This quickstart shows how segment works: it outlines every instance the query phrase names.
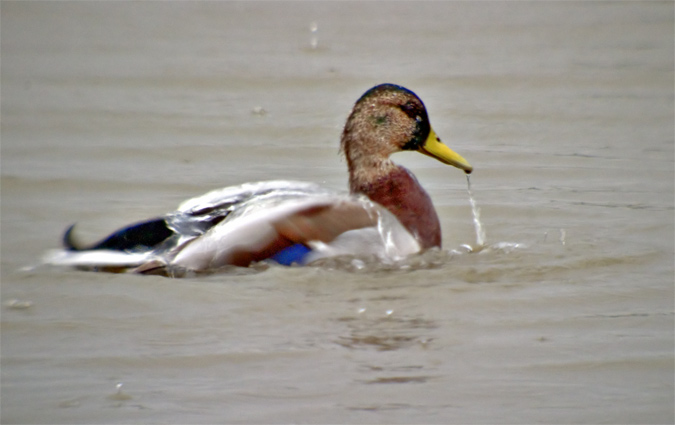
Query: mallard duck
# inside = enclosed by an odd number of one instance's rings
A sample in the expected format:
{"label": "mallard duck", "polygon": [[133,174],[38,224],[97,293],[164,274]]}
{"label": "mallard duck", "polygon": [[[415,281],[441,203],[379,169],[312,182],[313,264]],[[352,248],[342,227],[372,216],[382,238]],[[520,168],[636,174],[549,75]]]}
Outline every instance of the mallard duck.
{"label": "mallard duck", "polygon": [[349,193],[339,193],[311,183],[279,180],[245,184],[216,190],[184,202],[176,211],[163,216],[125,227],[92,246],[83,247],[74,240],[72,225],[64,234],[63,241],[65,248],[51,258],[49,263],[83,267],[96,270],[132,271],[142,273],[172,274],[174,270],[211,271],[228,265],[247,266],[254,262],[269,260],[285,265],[309,263],[321,258],[342,255],[374,255],[384,261],[395,261],[433,247],[441,247],[441,229],[439,219],[430,197],[410,171],[390,160],[390,155],[400,151],[417,151],[471,174],[473,168],[465,159],[442,143],[432,128],[423,102],[411,91],[395,84],[381,84],[370,89],[358,99],[347,120],[341,138],[341,151],[345,156],[349,173]]}

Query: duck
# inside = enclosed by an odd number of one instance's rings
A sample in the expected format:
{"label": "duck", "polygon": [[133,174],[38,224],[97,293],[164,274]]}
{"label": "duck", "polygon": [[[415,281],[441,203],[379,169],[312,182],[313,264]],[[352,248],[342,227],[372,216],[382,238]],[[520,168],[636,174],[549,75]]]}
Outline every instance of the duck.
{"label": "duck", "polygon": [[344,255],[357,256],[373,256],[381,261],[393,262],[442,245],[441,224],[431,198],[411,171],[391,160],[390,155],[403,151],[416,151],[470,174],[473,170],[469,162],[442,142],[433,129],[423,102],[414,92],[402,86],[388,83],[370,88],[357,100],[346,121],[340,140],[340,150],[347,162],[349,192],[342,192],[322,187],[312,182],[277,180],[249,183],[217,189],[183,202],[174,212],[123,227],[98,242],[88,246],[79,243],[74,235],[74,224],[63,235],[63,248],[48,255],[48,263],[98,271],[127,272],[175,276],[180,272],[210,272],[231,266],[246,267],[262,262],[272,262],[284,265],[307,265],[324,258]]}

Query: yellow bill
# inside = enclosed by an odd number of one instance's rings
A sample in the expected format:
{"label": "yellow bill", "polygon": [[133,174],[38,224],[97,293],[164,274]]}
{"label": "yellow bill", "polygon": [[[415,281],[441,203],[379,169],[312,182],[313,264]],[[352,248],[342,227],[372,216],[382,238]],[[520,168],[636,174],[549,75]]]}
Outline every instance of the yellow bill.
{"label": "yellow bill", "polygon": [[420,146],[419,151],[420,152],[436,159],[446,164],[462,169],[468,174],[472,173],[473,167],[462,156],[450,149],[447,145],[443,144],[435,133],[433,129],[430,129],[429,135],[425,142]]}

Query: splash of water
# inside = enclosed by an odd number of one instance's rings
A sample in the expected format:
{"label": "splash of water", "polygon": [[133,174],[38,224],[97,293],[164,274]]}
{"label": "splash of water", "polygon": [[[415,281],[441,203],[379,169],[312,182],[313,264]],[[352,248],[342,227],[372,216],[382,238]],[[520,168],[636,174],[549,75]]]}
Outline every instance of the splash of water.
{"label": "splash of water", "polygon": [[479,250],[485,247],[486,236],[485,231],[480,220],[480,210],[477,205],[472,192],[470,179],[470,175],[466,174],[469,198],[472,210],[473,218],[474,225],[476,233],[476,242]]}

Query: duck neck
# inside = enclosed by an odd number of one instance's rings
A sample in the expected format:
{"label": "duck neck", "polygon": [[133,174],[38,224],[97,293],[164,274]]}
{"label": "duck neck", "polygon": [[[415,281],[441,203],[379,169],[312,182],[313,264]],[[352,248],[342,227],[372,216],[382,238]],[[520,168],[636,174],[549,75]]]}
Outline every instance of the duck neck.
{"label": "duck neck", "polygon": [[363,194],[373,201],[388,209],[418,241],[422,249],[441,246],[441,229],[438,217],[430,197],[410,171],[403,167],[395,164],[387,159],[387,164],[378,164],[378,168],[368,168],[368,173],[359,172],[350,166],[350,193],[355,194]]}
{"label": "duck neck", "polygon": [[357,193],[363,187],[367,187],[370,182],[381,180],[386,178],[396,172],[399,167],[387,158],[378,158],[374,156],[364,156],[357,159],[348,158],[349,183],[351,193]]}

